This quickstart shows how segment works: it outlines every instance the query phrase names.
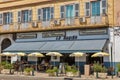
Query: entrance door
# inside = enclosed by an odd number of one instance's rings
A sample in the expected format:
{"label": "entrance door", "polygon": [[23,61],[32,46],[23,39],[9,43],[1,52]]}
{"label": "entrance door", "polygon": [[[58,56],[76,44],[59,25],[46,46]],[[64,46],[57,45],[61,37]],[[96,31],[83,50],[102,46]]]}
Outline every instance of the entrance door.
{"label": "entrance door", "polygon": [[61,56],[60,62],[67,63],[69,65],[75,65],[75,58],[73,57],[69,57],[69,54],[65,54],[62,58]]}
{"label": "entrance door", "polygon": [[67,5],[66,8],[66,25],[72,25],[74,22],[74,6],[72,5]]}
{"label": "entrance door", "polygon": [[94,54],[87,54],[86,59],[86,64],[94,64],[94,62],[104,63],[103,62],[103,57],[90,57]]}

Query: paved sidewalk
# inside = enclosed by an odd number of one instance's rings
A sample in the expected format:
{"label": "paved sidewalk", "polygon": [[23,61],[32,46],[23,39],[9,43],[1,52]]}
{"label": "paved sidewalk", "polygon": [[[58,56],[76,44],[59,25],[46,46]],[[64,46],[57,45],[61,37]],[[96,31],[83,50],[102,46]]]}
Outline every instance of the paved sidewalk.
{"label": "paved sidewalk", "polygon": [[[66,80],[64,79],[68,77],[49,77],[48,74],[44,73],[39,73],[35,72],[35,76],[26,76],[20,73],[16,73],[16,71],[14,75],[0,74],[0,80]],[[120,80],[120,78],[114,76],[114,78],[112,79],[111,76],[109,76],[105,79],[97,79],[93,76],[92,75],[87,77],[83,75],[80,77],[73,77],[72,80],[115,80]]]}

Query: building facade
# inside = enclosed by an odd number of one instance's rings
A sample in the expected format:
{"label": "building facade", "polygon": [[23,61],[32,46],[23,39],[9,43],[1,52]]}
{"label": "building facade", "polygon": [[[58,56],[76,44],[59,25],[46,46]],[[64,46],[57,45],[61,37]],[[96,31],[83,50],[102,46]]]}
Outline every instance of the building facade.
{"label": "building facade", "polygon": [[[45,54],[52,51],[56,51],[61,53],[65,56],[62,58],[58,57],[58,58],[54,60],[59,63],[63,61],[68,63],[71,65],[76,63],[74,62],[80,61],[81,70],[83,70],[84,64],[91,64],[95,61],[100,61],[101,59],[101,58],[91,58],[91,55],[96,52],[102,51],[107,52],[111,55],[110,56],[102,58],[102,63],[107,67],[114,66],[118,62],[120,62],[118,55],[119,55],[119,45],[120,47],[119,40],[119,27],[120,23],[119,16],[119,0],[69,0],[71,1],[63,0],[52,0],[35,0],[37,1],[29,0],[17,0],[10,0],[6,1],[1,1],[0,4],[0,51],[3,52],[26,52],[24,53],[39,52]],[[79,59],[69,57],[69,53],[70,54],[74,52],[79,52],[83,52],[87,54]],[[36,58],[28,58],[28,61],[36,61]],[[13,63],[17,58],[14,57],[10,59]],[[54,61],[53,57],[52,59],[51,57],[50,62]],[[2,61],[5,58],[1,58]]]}

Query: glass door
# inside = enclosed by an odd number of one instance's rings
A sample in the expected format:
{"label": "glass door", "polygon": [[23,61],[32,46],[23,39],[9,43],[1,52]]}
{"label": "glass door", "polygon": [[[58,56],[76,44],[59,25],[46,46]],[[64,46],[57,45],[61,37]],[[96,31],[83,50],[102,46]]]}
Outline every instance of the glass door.
{"label": "glass door", "polygon": [[100,1],[95,1],[90,4],[92,4],[91,8],[92,6],[92,15],[91,19],[92,23],[100,23],[101,22],[100,11]]}
{"label": "glass door", "polygon": [[67,5],[66,8],[66,24],[69,25],[73,24],[74,20],[73,21],[74,17],[74,13],[75,11],[74,10],[74,6],[72,5]]}
{"label": "glass door", "polygon": [[43,10],[43,17],[42,26],[45,27],[49,26],[50,22],[50,8],[45,8],[41,9]]}

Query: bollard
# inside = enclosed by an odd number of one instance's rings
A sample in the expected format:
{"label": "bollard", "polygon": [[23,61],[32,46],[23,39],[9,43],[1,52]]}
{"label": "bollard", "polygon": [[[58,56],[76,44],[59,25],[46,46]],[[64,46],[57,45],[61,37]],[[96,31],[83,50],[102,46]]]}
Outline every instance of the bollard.
{"label": "bollard", "polygon": [[96,72],[96,78],[98,78],[98,72]]}
{"label": "bollard", "polygon": [[34,76],[34,70],[32,70],[32,76]]}

